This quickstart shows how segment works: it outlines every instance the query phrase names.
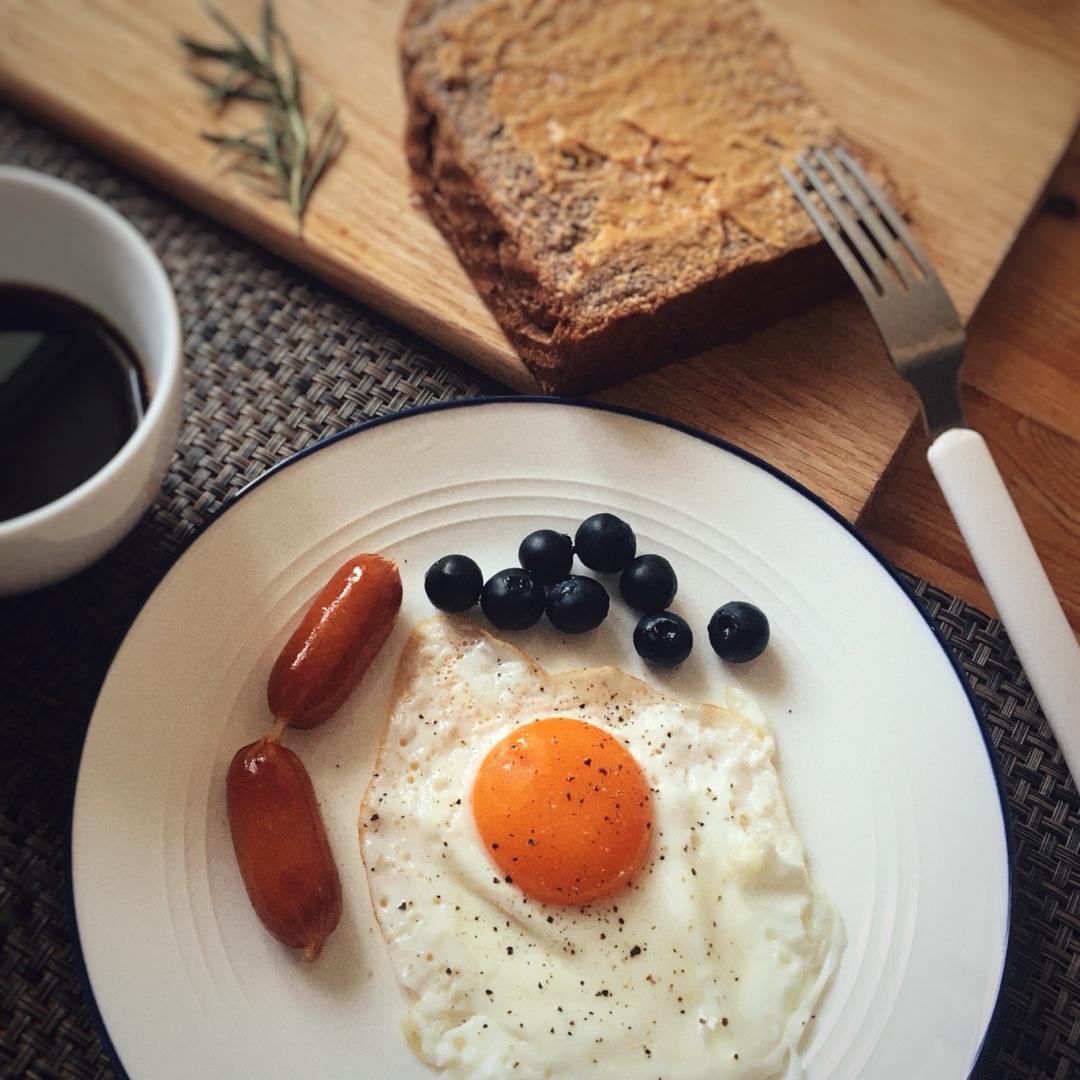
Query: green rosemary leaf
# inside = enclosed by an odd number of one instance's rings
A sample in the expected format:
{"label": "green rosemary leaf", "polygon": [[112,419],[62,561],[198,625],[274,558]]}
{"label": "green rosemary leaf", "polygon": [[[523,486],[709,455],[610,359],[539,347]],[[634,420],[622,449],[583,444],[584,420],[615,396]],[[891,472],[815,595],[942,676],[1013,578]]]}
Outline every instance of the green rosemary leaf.
{"label": "green rosemary leaf", "polygon": [[269,63],[273,61],[273,39],[275,32],[275,24],[272,6],[269,0],[265,0],[262,8],[261,27],[262,41],[264,57]]}
{"label": "green rosemary leaf", "polygon": [[344,136],[336,114],[336,109],[331,108],[326,121],[321,128],[321,132],[309,171],[301,189],[301,204],[306,203],[324,170],[336,157],[344,142]]}
{"label": "green rosemary leaf", "polygon": [[[266,104],[273,100],[269,94],[251,89],[249,83],[235,86],[229,89],[222,99],[222,104],[226,103],[231,100],[243,100]],[[210,98],[212,102],[217,101],[213,92],[218,90],[220,83],[197,72],[189,71],[188,75],[195,81],[212,91]]]}
{"label": "green rosemary leaf", "polygon": [[346,141],[335,108],[326,103],[309,122],[302,105],[303,81],[301,69],[284,28],[277,22],[271,0],[263,0],[256,47],[224,14],[207,4],[207,13],[231,39],[225,45],[209,44],[183,35],[178,40],[192,61],[225,65],[220,78],[211,78],[199,69],[189,72],[196,81],[210,90],[209,103],[220,108],[235,100],[254,102],[265,107],[262,125],[236,134],[203,132],[201,136],[216,146],[217,152],[234,154],[233,167],[248,180],[256,180],[256,189],[288,203],[300,231],[307,203],[320,178]]}
{"label": "green rosemary leaf", "polygon": [[219,84],[212,88],[209,100],[213,104],[217,105],[231,97],[237,88],[236,82],[243,70],[238,60],[234,58],[229,64],[228,70]]}
{"label": "green rosemary leaf", "polygon": [[232,38],[238,51],[249,58],[254,62],[258,63],[258,58],[246,38],[224,14],[207,2],[203,6],[208,15]]}
{"label": "green rosemary leaf", "polygon": [[281,155],[279,145],[279,136],[268,117],[265,133],[265,145],[267,159],[272,167],[280,188],[283,192],[288,189],[288,184],[285,167]]}
{"label": "green rosemary leaf", "polygon": [[220,152],[233,151],[243,155],[245,159],[250,158],[260,161],[270,161],[266,146],[248,137],[236,135],[223,135],[219,133],[205,132],[200,132],[200,136],[205,140],[217,146]]}
{"label": "green rosemary leaf", "polygon": [[181,46],[197,58],[212,59],[231,62],[235,56],[235,49],[227,47],[211,46],[180,35],[178,39]]}
{"label": "green rosemary leaf", "polygon": [[265,146],[249,138],[236,135],[227,135],[211,132],[200,132],[201,137],[207,141],[229,149],[243,149],[258,157],[266,157]]}

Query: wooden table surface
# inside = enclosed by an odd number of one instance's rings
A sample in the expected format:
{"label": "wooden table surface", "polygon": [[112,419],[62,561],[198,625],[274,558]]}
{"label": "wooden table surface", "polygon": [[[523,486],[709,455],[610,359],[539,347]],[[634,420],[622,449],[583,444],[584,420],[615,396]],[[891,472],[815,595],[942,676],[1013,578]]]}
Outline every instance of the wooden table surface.
{"label": "wooden table surface", "polygon": [[[786,323],[761,333],[762,348],[729,349],[722,358],[722,385],[708,359],[696,358],[607,391],[605,398],[651,409],[712,429],[722,416],[719,431],[792,472],[848,515],[856,515],[869,538],[896,563],[991,611],[992,607],[927,466],[925,435],[914,426],[867,504],[872,488],[908,423],[915,400],[892,373],[866,312],[853,294],[803,316],[798,357],[784,342]],[[1080,241],[1080,137],[1075,139],[1049,185],[1050,196],[1028,224],[971,320],[966,375],[969,422],[986,436],[1075,629],[1080,633]],[[990,25],[1007,28],[1016,48],[1031,49],[1046,60],[1043,90],[1052,70],[1062,82],[1049,99],[1051,105],[1068,105],[1069,72],[1080,68],[1080,4],[1051,0],[947,0],[934,10],[941,19],[968,10]],[[1023,147],[1034,126],[1024,101],[1000,94],[983,109]],[[199,124],[185,121],[181,127],[201,168],[207,153],[195,134]],[[769,9],[797,20],[806,16],[801,5],[778,0]],[[980,288],[968,295],[946,274],[962,312],[971,309]],[[992,188],[975,176],[971,187],[981,201],[964,204],[982,210]],[[171,53],[161,70],[182,84],[182,70]],[[62,114],[35,97],[23,103],[29,111]],[[997,188],[1014,180],[1007,166],[995,164]],[[947,148],[929,147],[935,169],[948,160]],[[83,12],[98,17],[109,3],[81,4]],[[172,28],[158,26],[167,50],[174,50]],[[129,14],[142,10],[126,0],[108,1]],[[951,259],[929,245],[944,274]],[[390,154],[395,168],[402,168],[396,134]],[[161,129],[160,113],[150,109],[151,130]],[[64,24],[69,5],[52,3]],[[954,203],[925,212],[958,212]],[[68,84],[58,78],[49,84],[55,92]],[[23,36],[34,24],[15,21]],[[815,53],[802,57],[813,73]],[[821,57],[835,44],[826,36]],[[314,6],[339,0],[310,0]]]}
{"label": "wooden table surface", "polygon": [[[964,372],[968,422],[985,436],[1073,627],[1080,635],[1080,208],[1080,132],[1055,173],[1040,208],[1025,229],[969,325],[969,344]],[[921,428],[914,428],[859,522],[869,539],[899,566],[928,579],[987,611],[995,611],[926,463],[927,438]]]}
{"label": "wooden table surface", "polygon": [[[243,177],[229,171],[199,136],[200,129],[246,127],[244,112],[216,118],[188,76],[176,38],[180,31],[217,41],[221,32],[193,0],[5,0],[0,3],[0,98],[12,103],[359,298],[513,387],[536,388],[428,216],[412,201],[401,141],[405,115],[396,41],[406,0],[277,0],[275,10],[312,78],[309,104],[329,96],[338,106],[349,140],[311,205],[301,239],[282,205],[253,196]],[[1072,50],[1080,35],[1064,23],[1076,0],[762,0],[762,8],[791,46],[796,64],[816,96],[854,140],[880,156],[913,203],[914,227],[965,319],[983,295],[1044,185],[1080,111],[1080,72]],[[871,361],[878,340],[853,293],[726,346],[616,387],[604,397],[664,414],[729,439],[789,472],[851,518],[861,513],[904,438],[916,408],[890,370]],[[239,26],[256,27],[260,0],[219,0]]]}

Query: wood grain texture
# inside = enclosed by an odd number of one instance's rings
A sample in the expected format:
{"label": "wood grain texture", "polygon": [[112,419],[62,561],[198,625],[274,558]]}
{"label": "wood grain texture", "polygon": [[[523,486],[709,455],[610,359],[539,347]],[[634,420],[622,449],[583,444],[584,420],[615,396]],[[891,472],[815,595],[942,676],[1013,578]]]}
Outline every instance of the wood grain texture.
{"label": "wood grain texture", "polygon": [[[1052,180],[1043,208],[1023,234],[971,323],[965,375],[968,420],[987,440],[1074,629],[1080,634],[1080,212],[1080,136],[1076,137]],[[926,436],[915,427],[860,522],[865,533],[891,560],[990,612],[994,609],[926,463]]]}
{"label": "wood grain texture", "polygon": [[595,396],[600,399],[656,412],[730,440],[786,470],[848,516],[854,517],[864,496],[856,494],[855,484],[875,483],[870,478],[881,473],[905,433],[917,406],[911,390],[895,374],[864,305],[853,293],[754,335],[746,344],[718,348],[693,359],[668,365]]}
{"label": "wood grain texture", "polygon": [[1080,5],[1073,0],[947,0],[953,5],[967,14],[987,22],[1003,31],[1010,37],[1029,41],[1045,51],[1052,52],[1075,64],[1080,62]]}
{"label": "wood grain texture", "polygon": [[[405,0],[277,0],[277,11],[309,73],[312,102],[329,95],[337,102],[350,141],[319,189],[300,239],[283,206],[258,197],[213,160],[199,128],[244,125],[243,111],[215,119],[184,71],[177,33],[215,38],[218,32],[193,0],[6,0],[0,7],[0,95],[382,311],[518,390],[534,385],[434,227],[411,199],[401,143],[404,113],[396,40]],[[767,13],[792,44],[795,59],[809,85],[850,134],[880,155],[915,198],[916,227],[965,317],[974,310],[1053,167],[1080,110],[1080,73],[1034,9],[1020,26],[940,1],[761,0]],[[854,299],[844,299],[729,346],[634,381],[605,395],[685,420],[757,451],[818,490],[850,517],[861,511],[909,426],[914,404],[883,367],[882,351]],[[257,0],[219,0],[241,25],[256,26]]]}

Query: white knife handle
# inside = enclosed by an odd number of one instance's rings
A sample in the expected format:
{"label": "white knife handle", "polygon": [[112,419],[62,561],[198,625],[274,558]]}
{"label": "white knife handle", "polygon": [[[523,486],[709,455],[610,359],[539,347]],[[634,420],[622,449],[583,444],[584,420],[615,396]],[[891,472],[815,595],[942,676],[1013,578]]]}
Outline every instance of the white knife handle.
{"label": "white knife handle", "polygon": [[984,439],[974,430],[959,428],[945,431],[930,446],[927,458],[1056,738],[1076,784],[1080,787],[1080,649]]}

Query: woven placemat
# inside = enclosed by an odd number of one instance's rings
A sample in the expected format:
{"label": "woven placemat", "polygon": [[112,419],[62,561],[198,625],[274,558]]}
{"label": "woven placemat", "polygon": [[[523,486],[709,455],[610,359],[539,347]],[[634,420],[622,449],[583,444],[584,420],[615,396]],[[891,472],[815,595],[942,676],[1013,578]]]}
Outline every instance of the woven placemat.
{"label": "woven placemat", "polygon": [[[171,470],[153,508],[120,546],[90,570],[59,586],[0,604],[0,1066],[3,1076],[101,1078],[115,1075],[95,1030],[81,983],[67,915],[68,830],[76,770],[85,727],[110,659],[144,600],[193,533],[224,500],[275,463],[324,436],[373,416],[431,402],[478,396],[500,388],[356,303],[11,112],[0,111],[0,160],[61,176],[103,198],[135,224],[159,253],[176,291],[183,325],[187,367],[184,422]],[[1016,860],[1014,946],[998,1023],[978,1080],[1080,1077],[1080,828],[1077,794],[999,623],[925,582],[909,577],[916,595],[950,642],[987,714],[987,724],[1012,813]]]}

